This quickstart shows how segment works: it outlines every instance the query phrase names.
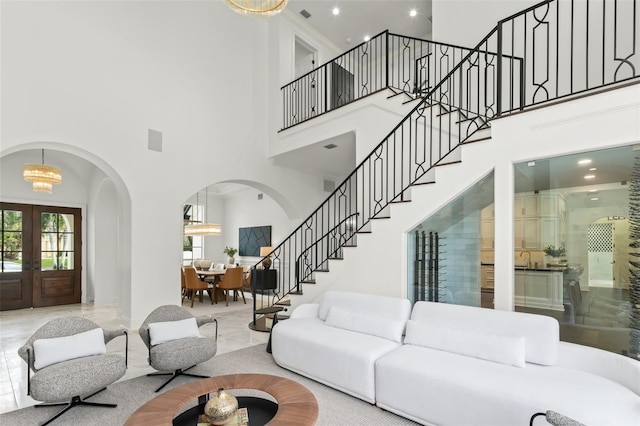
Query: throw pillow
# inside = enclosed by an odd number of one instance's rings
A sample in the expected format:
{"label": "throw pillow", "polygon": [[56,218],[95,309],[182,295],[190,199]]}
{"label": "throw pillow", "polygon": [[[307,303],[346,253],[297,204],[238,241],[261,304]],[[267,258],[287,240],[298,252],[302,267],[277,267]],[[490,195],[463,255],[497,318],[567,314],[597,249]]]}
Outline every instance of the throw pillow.
{"label": "throw pillow", "polygon": [[333,305],[329,310],[325,323],[326,325],[353,331],[373,335],[397,342],[401,342],[405,326],[405,321],[396,319],[387,318],[383,316],[377,316],[360,313],[355,313]]}
{"label": "throw pillow", "polygon": [[149,325],[149,332],[151,345],[153,346],[170,341],[185,338],[200,336],[196,320],[195,317],[181,320],[151,323]]}
{"label": "throw pillow", "polygon": [[53,364],[77,358],[107,353],[104,338],[104,334],[102,328],[96,328],[91,330],[69,336],[54,338],[38,339],[33,342],[34,354],[34,368],[40,369]]}
{"label": "throw pillow", "polygon": [[521,336],[511,336],[487,333],[481,333],[460,329],[433,326],[410,319],[407,323],[407,329],[404,343],[441,350],[518,367],[525,367],[525,338]]}

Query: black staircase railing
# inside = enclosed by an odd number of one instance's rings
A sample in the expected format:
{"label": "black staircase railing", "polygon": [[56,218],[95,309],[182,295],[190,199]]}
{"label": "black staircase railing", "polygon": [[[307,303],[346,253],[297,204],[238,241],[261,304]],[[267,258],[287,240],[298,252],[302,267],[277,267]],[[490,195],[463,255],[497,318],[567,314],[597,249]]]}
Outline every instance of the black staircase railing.
{"label": "black staircase railing", "polygon": [[[348,219],[353,232],[362,232],[372,219],[387,216],[389,203],[406,200],[405,192],[410,186],[428,181],[433,167],[446,162],[448,157],[456,148],[470,139],[477,130],[486,128],[490,119],[531,106],[638,77],[640,58],[635,49],[639,45],[637,28],[638,16],[637,0],[622,2],[614,0],[595,2],[583,2],[548,0],[501,21],[478,45],[467,54],[436,84],[398,125],[391,131],[337,188],[293,233],[274,249],[272,256],[278,273],[278,286],[273,301],[277,300],[298,289],[301,277],[298,268],[301,256],[322,238]],[[318,256],[312,265],[321,268],[331,251],[317,250]],[[601,49],[594,47],[595,33],[600,31]],[[305,279],[313,279],[313,273],[304,273]],[[593,10],[599,4],[600,16]],[[594,30],[593,21],[600,22]]]}
{"label": "black staircase railing", "polygon": [[433,85],[441,80],[471,49],[462,47],[398,35],[385,31],[302,76],[281,88],[283,99],[283,130],[388,88],[392,88],[416,96],[425,95]]}
{"label": "black staircase railing", "polygon": [[[354,245],[355,241],[355,222],[358,212],[348,216],[340,222],[332,229],[316,241],[299,255],[296,261],[296,281],[299,283],[308,281],[314,272],[321,270],[328,270],[328,263],[329,259],[342,258],[342,248],[347,245]],[[295,291],[300,291],[298,286]]]}

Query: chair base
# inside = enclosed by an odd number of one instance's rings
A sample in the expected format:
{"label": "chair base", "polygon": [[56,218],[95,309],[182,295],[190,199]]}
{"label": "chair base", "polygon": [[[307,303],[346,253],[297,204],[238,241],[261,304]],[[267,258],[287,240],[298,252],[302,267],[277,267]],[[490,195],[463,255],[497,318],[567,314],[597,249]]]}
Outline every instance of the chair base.
{"label": "chair base", "polygon": [[[40,425],[42,426],[47,425],[75,406],[81,405],[88,406],[100,407],[113,408],[117,407],[117,404],[102,403],[94,402],[89,402],[84,400],[79,396],[74,396],[71,401],[67,403],[63,403],[41,404],[34,406],[37,408],[42,408],[58,406],[65,406],[64,408],[51,418],[45,422]],[[100,392],[104,391],[107,388],[103,388],[86,397],[89,398],[95,395]]]}
{"label": "chair base", "polygon": [[195,365],[185,369],[178,369],[171,373],[151,373],[146,376],[172,376],[163,384],[154,391],[158,392],[162,389],[177,377],[180,376],[186,376],[198,378],[210,378],[210,376],[200,375],[188,373],[185,372],[192,368],[196,366]]}

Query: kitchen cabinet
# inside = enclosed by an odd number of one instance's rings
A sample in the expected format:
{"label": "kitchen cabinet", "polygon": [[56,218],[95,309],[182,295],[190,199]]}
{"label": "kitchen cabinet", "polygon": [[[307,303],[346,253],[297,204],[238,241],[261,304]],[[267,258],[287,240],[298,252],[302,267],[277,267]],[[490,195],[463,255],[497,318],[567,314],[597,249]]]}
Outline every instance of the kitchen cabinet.
{"label": "kitchen cabinet", "polygon": [[481,290],[494,290],[494,265],[481,265]]}
{"label": "kitchen cabinet", "polygon": [[563,296],[563,271],[555,270],[515,270],[515,295],[514,300],[516,306],[520,306],[527,307],[559,311],[564,311]]}
{"label": "kitchen cabinet", "polygon": [[482,250],[494,250],[494,205],[492,204],[481,210],[480,219],[480,225],[481,247]]}
{"label": "kitchen cabinet", "polygon": [[[566,242],[566,210],[565,201],[560,193],[545,193],[541,194],[529,193],[521,193],[514,196],[514,250],[542,250],[549,245],[560,246]],[[494,241],[494,205],[492,204],[481,210],[480,218],[481,246],[482,250],[493,250],[495,246]]]}
{"label": "kitchen cabinet", "polygon": [[528,217],[537,216],[539,213],[539,199],[538,194],[532,193],[521,193],[515,195],[514,200],[514,217]]}
{"label": "kitchen cabinet", "polygon": [[535,250],[540,248],[540,223],[538,217],[523,217],[514,219],[514,250]]}

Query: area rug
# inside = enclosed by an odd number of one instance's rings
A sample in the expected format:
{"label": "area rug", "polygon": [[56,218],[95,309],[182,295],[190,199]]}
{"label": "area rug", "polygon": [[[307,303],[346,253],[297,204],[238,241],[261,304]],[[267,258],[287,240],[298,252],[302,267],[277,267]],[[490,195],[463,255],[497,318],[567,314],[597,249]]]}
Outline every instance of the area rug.
{"label": "area rug", "polygon": [[[258,373],[275,375],[289,378],[307,387],[316,397],[319,407],[319,414],[317,425],[332,426],[343,425],[356,426],[383,425],[387,426],[400,425],[415,425],[418,424],[388,412],[368,403],[279,367],[273,360],[272,356],[266,352],[266,344],[260,344],[255,346],[216,356],[212,359],[190,370],[195,373],[213,376],[242,373]],[[123,425],[131,414],[139,407],[157,395],[154,391],[165,378],[142,376],[111,385],[104,391],[87,400],[92,401],[114,403],[118,404],[117,408],[105,408],[75,407],[53,422],[50,426],[105,425]],[[55,414],[60,408],[49,407],[43,408],[29,407],[0,415],[0,425],[33,425],[42,423]],[[164,389],[170,389],[197,379],[178,377]]]}

